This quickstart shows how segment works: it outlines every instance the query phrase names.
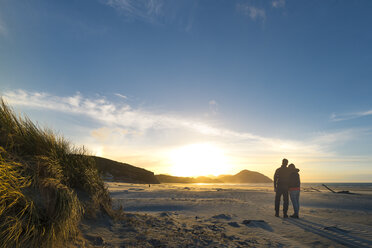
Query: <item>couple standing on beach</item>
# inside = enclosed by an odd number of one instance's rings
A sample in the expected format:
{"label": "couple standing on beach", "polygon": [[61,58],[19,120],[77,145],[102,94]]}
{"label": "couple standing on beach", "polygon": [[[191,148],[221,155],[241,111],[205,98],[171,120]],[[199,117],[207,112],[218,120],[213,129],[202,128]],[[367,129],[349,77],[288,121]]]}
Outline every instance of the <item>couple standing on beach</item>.
{"label": "couple standing on beach", "polygon": [[275,198],[275,216],[279,218],[280,199],[283,194],[283,218],[288,218],[287,211],[288,213],[288,207],[289,199],[288,195],[290,195],[291,201],[293,205],[294,214],[289,217],[295,218],[299,218],[299,204],[300,188],[300,184],[299,169],[296,169],[294,164],[288,165],[288,160],[283,158],[281,167],[276,170],[274,176],[274,189],[276,193]]}

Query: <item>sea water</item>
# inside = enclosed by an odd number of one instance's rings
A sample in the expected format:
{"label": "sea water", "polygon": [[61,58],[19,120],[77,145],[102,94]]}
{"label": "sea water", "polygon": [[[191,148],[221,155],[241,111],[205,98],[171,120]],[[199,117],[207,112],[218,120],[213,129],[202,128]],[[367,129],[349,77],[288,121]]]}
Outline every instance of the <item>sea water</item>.
{"label": "sea water", "polygon": [[[301,183],[301,188],[306,191],[310,191],[331,192],[327,188],[322,185],[325,185],[336,192],[343,191],[348,191],[351,193],[357,193],[372,194],[372,183],[326,183],[328,182],[323,183]],[[269,190],[267,191],[273,190],[273,183],[236,183],[238,184],[230,183],[195,183],[193,184],[185,184],[196,188],[205,189],[237,189],[260,190]],[[181,185],[179,184],[173,184],[176,185]]]}

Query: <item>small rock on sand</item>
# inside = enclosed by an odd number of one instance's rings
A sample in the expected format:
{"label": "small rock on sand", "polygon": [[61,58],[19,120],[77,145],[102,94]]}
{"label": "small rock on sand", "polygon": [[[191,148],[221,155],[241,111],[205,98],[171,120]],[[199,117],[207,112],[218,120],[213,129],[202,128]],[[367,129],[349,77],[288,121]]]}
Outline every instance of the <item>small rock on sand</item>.
{"label": "small rock on sand", "polygon": [[165,212],[163,212],[158,215],[161,217],[169,217],[169,214]]}
{"label": "small rock on sand", "polygon": [[240,225],[236,222],[230,222],[227,224],[233,227],[240,227]]}
{"label": "small rock on sand", "polygon": [[95,236],[87,235],[86,238],[91,241],[92,241],[93,244],[97,246],[102,246],[104,243],[104,239],[100,236]]}
{"label": "small rock on sand", "polygon": [[247,225],[255,223],[265,223],[265,221],[263,220],[245,220],[241,223]]}
{"label": "small rock on sand", "polygon": [[151,239],[147,242],[150,244],[154,247],[160,247],[158,248],[162,247],[166,247],[160,240],[156,239]]}
{"label": "small rock on sand", "polygon": [[260,228],[261,228],[267,231],[272,232],[273,232],[273,230],[271,226],[263,220],[245,220],[241,223],[243,224],[247,226],[247,227]]}
{"label": "small rock on sand", "polygon": [[218,214],[220,215],[216,215],[211,218],[217,219],[220,219],[231,220],[231,216],[230,215],[222,214]]}

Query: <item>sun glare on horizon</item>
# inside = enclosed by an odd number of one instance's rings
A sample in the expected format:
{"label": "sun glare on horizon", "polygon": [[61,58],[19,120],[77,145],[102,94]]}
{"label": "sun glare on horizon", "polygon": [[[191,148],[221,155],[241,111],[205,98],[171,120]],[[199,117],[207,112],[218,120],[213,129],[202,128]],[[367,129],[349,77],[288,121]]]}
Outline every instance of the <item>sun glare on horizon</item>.
{"label": "sun glare on horizon", "polygon": [[224,154],[223,150],[214,145],[206,143],[201,144],[192,144],[188,145],[172,150],[170,156],[171,167],[170,170],[170,174],[174,176],[193,177],[200,176],[213,175],[215,176],[228,173],[230,170],[230,166],[227,158]]}

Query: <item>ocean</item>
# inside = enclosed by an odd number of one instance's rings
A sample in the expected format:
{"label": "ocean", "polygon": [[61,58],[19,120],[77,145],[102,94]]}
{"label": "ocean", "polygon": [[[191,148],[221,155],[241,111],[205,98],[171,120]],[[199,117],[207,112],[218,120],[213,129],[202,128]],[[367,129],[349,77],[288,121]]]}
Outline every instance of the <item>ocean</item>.
{"label": "ocean", "polygon": [[[352,193],[357,193],[372,194],[372,183],[330,183],[324,182],[326,183],[301,183],[302,190],[307,191],[312,191],[331,192],[322,185],[324,184],[336,192],[341,191],[348,191]],[[218,184],[214,183],[213,184],[207,183],[195,183],[193,184],[183,184],[186,186],[200,188],[200,189],[205,188],[237,189],[260,189],[273,190],[273,183],[243,183],[241,184],[223,183]],[[180,184],[173,184],[176,185],[182,185]]]}

